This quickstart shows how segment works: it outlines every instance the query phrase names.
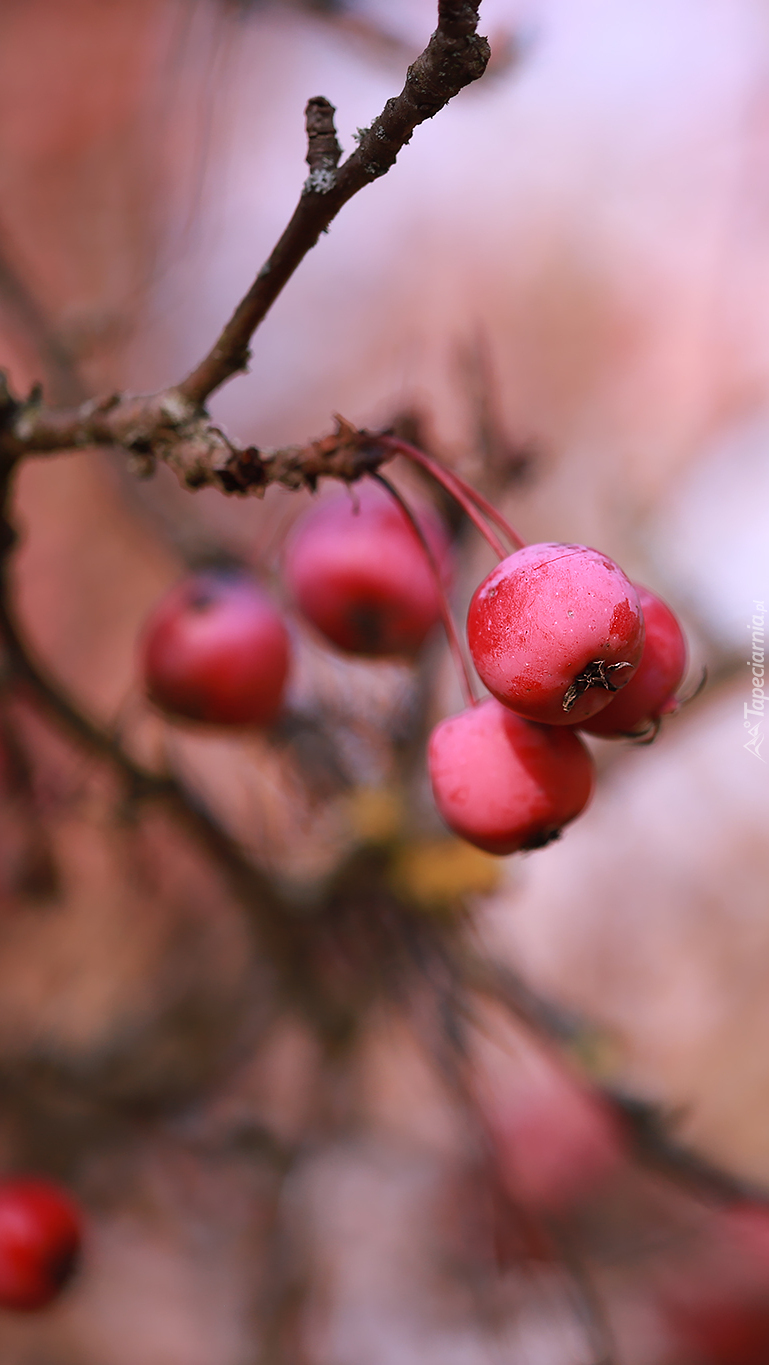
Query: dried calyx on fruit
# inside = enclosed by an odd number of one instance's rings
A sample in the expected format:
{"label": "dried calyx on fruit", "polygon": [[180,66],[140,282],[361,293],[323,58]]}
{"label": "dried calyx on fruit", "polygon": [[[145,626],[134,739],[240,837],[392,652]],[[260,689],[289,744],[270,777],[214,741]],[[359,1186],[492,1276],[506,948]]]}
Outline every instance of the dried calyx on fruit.
{"label": "dried calyx on fruit", "polygon": [[440,723],[433,732],[428,747],[428,766],[435,802],[442,817],[454,832],[476,846],[495,855],[542,847],[558,836],[562,828],[583,811],[592,793],[594,768],[591,757],[574,730],[536,725],[518,716],[492,698],[488,699]]}
{"label": "dried calyx on fruit", "polygon": [[609,704],[614,693],[628,684],[640,663],[644,637],[643,611],[636,590],[619,567],[602,553],[581,545],[545,543],[530,545],[505,558],[475,591],[468,614],[468,639],[473,661],[483,682],[499,701],[530,720],[559,726],[580,724]]}
{"label": "dried calyx on fruit", "polygon": [[608,738],[654,734],[662,716],[677,708],[676,690],[680,685],[686,669],[687,655],[686,641],[679,623],[672,611],[660,598],[644,587],[635,584],[642,608],[645,622],[645,641],[640,663],[636,672],[622,691],[612,698],[604,709],[581,726],[586,732]]}
{"label": "dried calyx on fruit", "polygon": [[289,665],[289,636],[281,614],[265,590],[244,572],[207,571],[191,575],[175,586],[158,604],[146,624],[141,643],[142,672],[148,696],[162,710],[174,716],[224,726],[262,725],[272,722],[280,711]]}
{"label": "dried calyx on fruit", "polygon": [[[285,574],[288,585],[302,614],[325,638],[342,650],[372,657],[413,655],[442,616],[439,589],[417,534],[397,503],[375,484],[368,484],[331,496],[300,519],[289,538],[285,554]],[[450,577],[449,539],[444,525],[434,510],[420,506],[414,513],[446,583]]]}
{"label": "dried calyx on fruit", "polygon": [[82,1221],[78,1209],[67,1193],[53,1182],[40,1178],[16,1177],[0,1181],[0,1306],[18,1310],[36,1310],[45,1307],[57,1296],[76,1269],[82,1242]]}

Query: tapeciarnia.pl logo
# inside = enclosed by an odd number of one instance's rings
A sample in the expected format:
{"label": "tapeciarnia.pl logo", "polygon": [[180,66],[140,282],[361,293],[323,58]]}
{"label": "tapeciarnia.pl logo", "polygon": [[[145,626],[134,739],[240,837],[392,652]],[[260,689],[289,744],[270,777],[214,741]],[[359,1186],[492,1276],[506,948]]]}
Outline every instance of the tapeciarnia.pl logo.
{"label": "tapeciarnia.pl logo", "polygon": [[765,634],[764,625],[766,613],[764,601],[753,600],[753,614],[747,628],[751,633],[751,658],[747,661],[750,668],[752,685],[751,702],[744,704],[744,727],[749,733],[749,740],[742,746],[761,761],[766,761],[760,751],[764,739],[763,726],[765,710]]}

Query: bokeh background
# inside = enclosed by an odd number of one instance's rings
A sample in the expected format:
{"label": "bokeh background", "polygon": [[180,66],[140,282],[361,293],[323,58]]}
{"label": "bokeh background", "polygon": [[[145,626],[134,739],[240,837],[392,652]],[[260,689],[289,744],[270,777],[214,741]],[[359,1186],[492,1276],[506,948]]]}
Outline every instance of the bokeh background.
{"label": "bokeh background", "polygon": [[[554,847],[478,874],[473,920],[478,941],[596,1029],[584,1059],[597,1076],[662,1106],[679,1138],[732,1172],[769,1189],[769,754],[746,750],[749,623],[769,588],[769,18],[756,0],[482,0],[493,56],[489,74],[416,134],[392,172],[349,204],[279,299],[255,342],[251,370],[214,399],[212,411],[239,440],[271,447],[325,433],[335,412],[363,425],[402,422],[471,478],[491,469],[502,507],[526,538],[597,544],[672,604],[688,628],[691,689],[707,666],[708,687],[648,748],[595,744],[602,778],[591,809]],[[161,822],[116,822],[107,783],[27,708],[7,702],[4,721],[33,755],[31,790],[4,796],[0,938],[0,1145],[10,1166],[38,1164],[79,1184],[94,1214],[85,1274],[41,1321],[0,1319],[3,1358],[16,1365],[242,1365],[259,1359],[253,1326],[284,1249],[265,1251],[272,1186],[243,1138],[254,1118],[296,1135],[313,1101],[314,1041],[298,1024],[270,1013],[271,974],[201,855]],[[304,178],[303,104],[316,93],[332,99],[344,148],[379,110],[434,27],[433,0],[354,0],[338,5],[175,0],[3,0],[0,16],[0,360],[21,389],[42,377],[48,397],[68,402],[112,388],[151,389],[179,378],[204,352],[288,219]],[[342,663],[305,640],[293,684],[297,711],[320,708],[369,805],[321,785],[308,796],[285,750],[260,737],[234,741],[173,732],[142,711],[134,644],[147,610],[184,567],[229,554],[279,582],[279,544],[304,498],[272,489],[263,503],[181,492],[167,470],[140,484],[116,455],[88,452],[29,462],[18,477],[15,589],[31,642],[86,708],[158,759],[168,752],[272,873],[307,903],[359,836],[361,821],[388,822],[386,739],[408,701],[403,669]],[[374,1017],[355,1063],[356,1136],[325,1146],[281,1197],[286,1223],[301,1206],[304,1229],[292,1293],[320,1258],[323,1286],[292,1359],[469,1362],[488,1357],[444,1283],[427,1276],[426,1238],[453,1239],[439,1166],[452,1142],[445,1098],[406,1029]],[[514,1360],[568,1365],[593,1358],[539,1280],[520,1295]],[[668,1362],[657,1323],[629,1293],[624,1361]],[[457,612],[492,561],[468,539]],[[436,656],[438,713],[460,704],[447,667]]]}

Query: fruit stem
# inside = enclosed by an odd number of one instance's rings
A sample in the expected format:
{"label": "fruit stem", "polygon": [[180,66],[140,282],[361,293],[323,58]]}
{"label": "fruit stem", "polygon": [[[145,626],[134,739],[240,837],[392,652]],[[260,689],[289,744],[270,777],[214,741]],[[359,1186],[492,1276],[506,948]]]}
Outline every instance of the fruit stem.
{"label": "fruit stem", "polygon": [[458,633],[451,612],[444,587],[441,571],[435,555],[417,519],[405,499],[396,487],[381,473],[375,472],[370,476],[384,487],[390,495],[397,503],[416,535],[428,561],[434,578],[439,600],[442,620],[450,649],[458,673],[465,702],[469,706],[476,705],[469,668],[462,649]]}
{"label": "fruit stem", "polygon": [[479,516],[479,512],[495,525],[517,550],[524,547],[525,542],[497,509],[480,493],[454,471],[444,467],[415,446],[396,437],[383,437],[380,442],[421,466],[453,496],[479,531],[486,539],[501,559],[507,557],[504,547]]}

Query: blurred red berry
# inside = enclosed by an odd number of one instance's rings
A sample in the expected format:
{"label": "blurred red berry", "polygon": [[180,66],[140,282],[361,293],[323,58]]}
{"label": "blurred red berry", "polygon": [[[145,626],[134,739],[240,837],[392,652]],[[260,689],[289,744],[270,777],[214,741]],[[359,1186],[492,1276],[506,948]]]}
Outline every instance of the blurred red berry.
{"label": "blurred red berry", "polygon": [[593,785],[593,760],[574,731],[537,725],[518,716],[492,698],[486,700],[440,723],[431,734],[428,750],[428,765],[436,806],[448,826],[463,839],[488,852],[500,855],[540,847],[556,837],[562,827],[582,812],[590,797]]}
{"label": "blurred red berry", "polygon": [[474,663],[483,682],[497,699],[528,719],[548,724],[577,725],[609,704],[614,691],[627,685],[640,662],[644,636],[643,614],[637,592],[619,567],[604,555],[581,545],[543,543],[527,546],[502,561],[475,591],[468,614],[468,640]]}
{"label": "blurred red berry", "polygon": [[678,620],[668,606],[648,589],[635,585],[643,611],[645,623],[645,644],[638,669],[622,691],[612,697],[607,706],[595,716],[584,722],[582,728],[589,733],[606,737],[619,737],[635,732],[641,733],[655,723],[665,712],[674,708],[676,688],[680,685],[686,668],[687,656],[686,642]]}
{"label": "blurred red berry", "polygon": [[0,1306],[21,1310],[42,1309],[55,1298],[76,1268],[82,1240],[81,1216],[67,1193],[53,1183],[43,1179],[18,1177],[0,1181]]}
{"label": "blurred red berry", "polygon": [[664,1318],[688,1365],[765,1365],[769,1359],[769,1208],[745,1204],[716,1215],[712,1230],[714,1247],[701,1268],[671,1276],[660,1291],[660,1304]]}
{"label": "blurred red berry", "polygon": [[289,636],[280,612],[263,589],[244,574],[201,572],[184,579],[160,601],[146,624],[141,645],[145,686],[150,697],[162,710],[176,716],[218,725],[233,726],[267,724],[274,720],[281,707],[289,663]]}
{"label": "blurred red berry", "polygon": [[614,1115],[599,1097],[593,1096],[565,1074],[553,1072],[527,1080],[513,1082],[508,1093],[501,1093],[483,1106],[494,1148],[499,1177],[515,1205],[537,1214],[564,1215],[595,1193],[617,1171],[625,1152],[624,1136]]}
{"label": "blurred red berry", "polygon": [[[301,612],[327,639],[342,650],[369,656],[412,655],[441,616],[439,595],[433,572],[418,537],[396,502],[381,487],[371,484],[332,496],[301,518],[289,538],[285,555],[286,580]],[[444,576],[448,580],[449,543],[446,529],[435,512],[420,506],[414,512]]]}

